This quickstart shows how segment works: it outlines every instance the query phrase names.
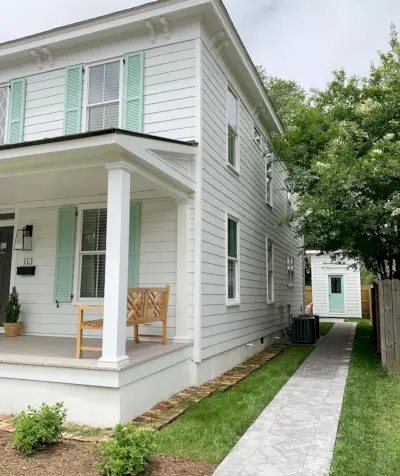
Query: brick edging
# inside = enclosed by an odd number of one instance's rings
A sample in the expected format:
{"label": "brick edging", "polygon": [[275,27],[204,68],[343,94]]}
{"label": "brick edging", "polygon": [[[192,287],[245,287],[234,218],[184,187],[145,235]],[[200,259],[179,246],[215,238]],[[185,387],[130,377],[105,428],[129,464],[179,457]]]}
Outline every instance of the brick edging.
{"label": "brick edging", "polygon": [[274,344],[218,377],[207,382],[199,387],[190,387],[174,395],[169,399],[159,403],[142,415],[133,420],[133,424],[139,427],[148,428],[159,430],[163,428],[187,411],[190,407],[218,391],[225,391],[253,373],[256,370],[279,355],[288,346],[279,344]]}

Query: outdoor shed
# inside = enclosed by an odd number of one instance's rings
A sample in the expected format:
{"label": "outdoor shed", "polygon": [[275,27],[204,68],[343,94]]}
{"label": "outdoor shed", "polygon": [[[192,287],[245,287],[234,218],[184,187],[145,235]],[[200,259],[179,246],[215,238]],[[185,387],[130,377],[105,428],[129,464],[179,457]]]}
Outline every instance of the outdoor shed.
{"label": "outdoor shed", "polygon": [[362,313],[360,267],[355,261],[345,258],[337,257],[326,254],[320,254],[319,251],[314,250],[306,252],[311,258],[312,292],[313,312],[323,317],[337,317],[362,318]]}

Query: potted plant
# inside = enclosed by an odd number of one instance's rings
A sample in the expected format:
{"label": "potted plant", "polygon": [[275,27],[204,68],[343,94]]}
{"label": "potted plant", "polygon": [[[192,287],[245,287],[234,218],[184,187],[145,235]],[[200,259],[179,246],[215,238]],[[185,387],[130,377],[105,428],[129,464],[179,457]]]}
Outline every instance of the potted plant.
{"label": "potted plant", "polygon": [[17,291],[15,286],[14,286],[10,295],[9,300],[6,307],[4,311],[4,327],[6,336],[10,337],[14,337],[19,336],[21,327],[22,327],[23,323],[19,322],[19,319],[21,310],[21,306],[19,302],[19,295]]}

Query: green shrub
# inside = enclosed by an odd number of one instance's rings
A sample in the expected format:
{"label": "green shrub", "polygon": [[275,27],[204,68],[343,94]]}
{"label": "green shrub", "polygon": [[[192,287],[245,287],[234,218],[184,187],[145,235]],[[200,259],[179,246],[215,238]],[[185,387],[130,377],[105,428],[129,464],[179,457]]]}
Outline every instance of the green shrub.
{"label": "green shrub", "polygon": [[21,310],[21,306],[19,303],[19,294],[15,286],[12,289],[12,293],[10,294],[9,299],[4,311],[4,319],[6,323],[17,323],[19,319]]}
{"label": "green shrub", "polygon": [[39,410],[29,406],[26,410],[21,412],[17,417],[15,428],[13,435],[14,447],[25,455],[30,455],[42,450],[51,443],[61,438],[62,432],[62,426],[66,418],[66,412],[63,403],[56,403],[53,407],[43,403]]}
{"label": "green shrub", "polygon": [[109,442],[99,443],[95,444],[96,450],[102,455],[102,460],[97,466],[102,476],[124,476],[129,475],[134,476],[146,469],[150,457],[155,451],[155,435],[153,430],[135,428],[131,423],[125,426],[118,424],[114,430],[112,438]]}

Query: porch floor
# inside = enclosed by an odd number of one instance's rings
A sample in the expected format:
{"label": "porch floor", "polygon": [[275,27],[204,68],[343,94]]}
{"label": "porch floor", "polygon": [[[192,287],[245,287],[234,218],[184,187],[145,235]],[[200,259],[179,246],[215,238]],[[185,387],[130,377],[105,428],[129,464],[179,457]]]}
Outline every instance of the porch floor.
{"label": "porch floor", "polygon": [[[83,352],[83,358],[79,359],[75,358],[76,346],[76,338],[70,337],[32,336],[20,336],[15,338],[7,337],[3,334],[0,334],[0,363],[11,363],[33,365],[39,365],[80,368],[99,368],[98,360],[101,356],[101,352]],[[183,348],[192,344],[180,344],[168,343],[164,345],[157,341],[142,341],[137,345],[131,340],[127,340],[126,345],[126,352],[129,358],[129,364],[123,368],[143,363],[162,356]],[[86,340],[86,344],[92,346],[97,347],[101,347],[101,339],[91,338]]]}

